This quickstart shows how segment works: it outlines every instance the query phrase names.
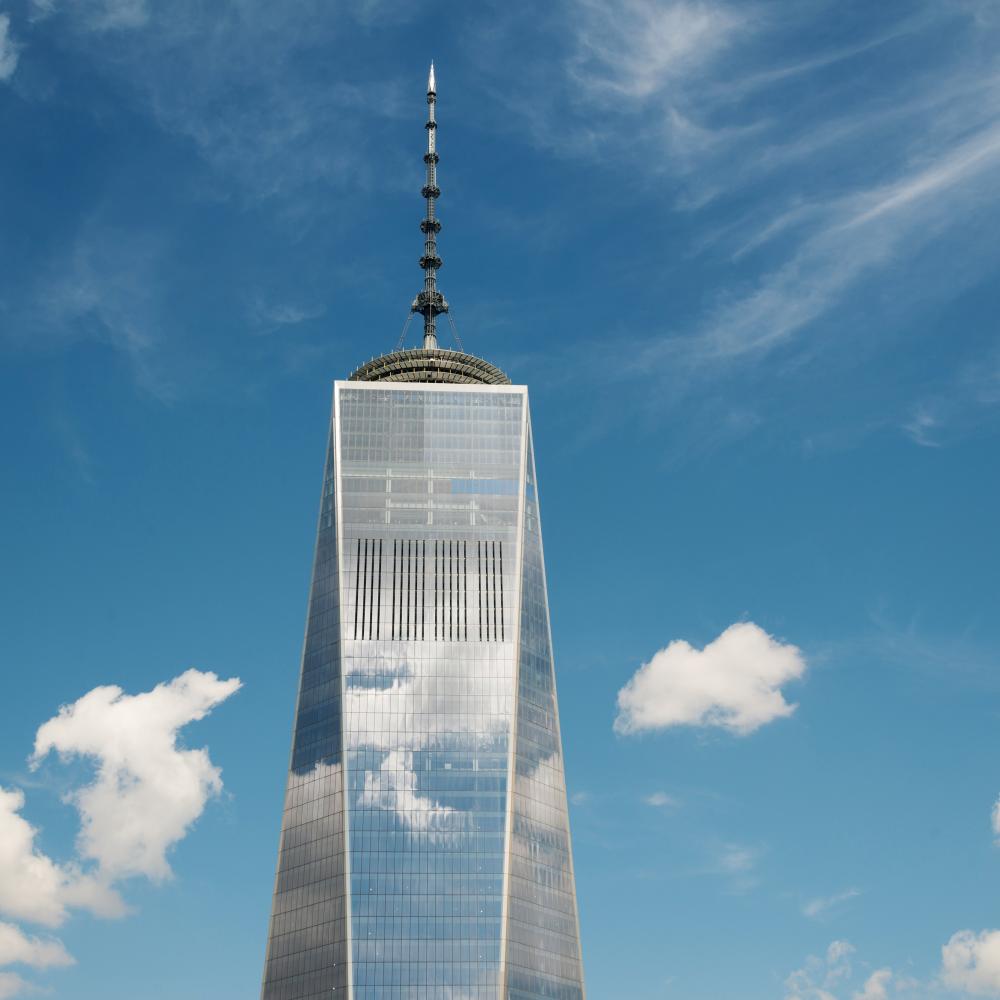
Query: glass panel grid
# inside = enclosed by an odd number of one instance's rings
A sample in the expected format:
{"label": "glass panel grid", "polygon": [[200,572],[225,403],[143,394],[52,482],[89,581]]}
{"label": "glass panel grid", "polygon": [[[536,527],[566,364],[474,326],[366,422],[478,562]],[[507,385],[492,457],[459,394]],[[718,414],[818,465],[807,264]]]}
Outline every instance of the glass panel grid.
{"label": "glass panel grid", "polygon": [[517,530],[524,396],[512,391],[461,392],[341,388],[340,392],[344,594],[351,617],[344,643],[344,726],[348,774],[354,990],[355,1000],[380,1000],[387,997],[497,1000],[500,985],[502,900],[511,721],[514,703]]}
{"label": "glass panel grid", "polygon": [[337,421],[331,432],[263,991],[264,1000],[316,1000],[349,995],[357,1000],[496,1000],[502,993],[518,1000],[583,1000],[579,947],[533,469],[524,391],[507,386],[463,391],[350,384],[337,384]]}

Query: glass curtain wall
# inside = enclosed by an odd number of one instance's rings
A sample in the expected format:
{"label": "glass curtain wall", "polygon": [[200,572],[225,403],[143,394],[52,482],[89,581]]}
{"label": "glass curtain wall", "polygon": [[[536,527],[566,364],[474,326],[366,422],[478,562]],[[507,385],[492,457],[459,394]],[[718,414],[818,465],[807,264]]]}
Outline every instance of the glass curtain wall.
{"label": "glass curtain wall", "polygon": [[350,382],[337,385],[268,955],[263,1000],[315,1000],[349,996],[357,1000],[582,1000],[578,939],[534,476],[524,387],[464,387]]}
{"label": "glass curtain wall", "polygon": [[332,427],[326,462],[289,775],[288,779],[261,1000],[291,1000],[348,997],[348,981],[344,777],[341,730],[341,666],[335,427]]}
{"label": "glass curtain wall", "polygon": [[378,386],[339,390],[341,503],[345,612],[345,745],[348,774],[353,994],[356,1000],[496,1000],[499,985],[509,737],[514,702],[516,579],[524,398],[522,391],[456,391]]}
{"label": "glass curtain wall", "polygon": [[507,1000],[583,1000],[583,980],[563,762],[562,755],[534,463],[529,418],[522,537],[521,610],[514,771],[507,948]]}

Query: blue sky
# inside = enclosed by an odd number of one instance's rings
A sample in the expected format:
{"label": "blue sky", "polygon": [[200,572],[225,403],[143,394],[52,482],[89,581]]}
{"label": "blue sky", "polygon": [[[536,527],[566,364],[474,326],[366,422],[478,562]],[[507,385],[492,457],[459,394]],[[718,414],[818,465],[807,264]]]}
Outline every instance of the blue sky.
{"label": "blue sky", "polygon": [[867,1000],[1000,996],[998,665],[997,435],[1000,428],[1000,9],[995,2],[598,2],[438,4],[434,14],[395,0],[194,3],[187,0],[0,0],[0,434],[4,457],[0,734],[0,998],[40,989],[72,1000],[241,1000],[259,989],[331,384],[395,344],[418,286],[425,72],[432,56],[438,68],[443,287],[465,346],[530,385],[589,996],[598,1000]]}

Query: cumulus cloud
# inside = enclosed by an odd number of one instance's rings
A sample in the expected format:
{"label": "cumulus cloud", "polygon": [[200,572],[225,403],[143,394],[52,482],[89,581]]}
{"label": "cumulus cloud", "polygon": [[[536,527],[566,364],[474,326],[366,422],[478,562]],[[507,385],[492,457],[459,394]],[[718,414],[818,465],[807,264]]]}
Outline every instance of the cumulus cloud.
{"label": "cumulus cloud", "polygon": [[97,762],[96,780],[69,796],[81,815],[82,826],[77,846],[81,857],[96,861],[102,878],[111,880],[140,874],[159,881],[172,874],[166,856],[170,847],[182,838],[201,813],[208,799],[222,791],[221,771],[211,762],[207,750],[178,748],[178,729],[203,717],[242,686],[238,679],[221,680],[214,674],[190,670],[168,683],[159,685],[150,692],[129,696],[116,686],[97,687],[38,729],[32,761],[34,767],[53,750],[63,758],[81,756]]}
{"label": "cumulus cloud", "polygon": [[809,956],[802,968],[793,971],[785,980],[785,1000],[837,1000],[829,990],[851,976],[851,957],[856,949],[848,942],[843,940],[834,940],[828,947],[824,957]]}
{"label": "cumulus cloud", "polygon": [[978,935],[969,929],[955,933],[942,949],[942,965],[941,980],[948,988],[977,996],[1000,996],[1000,930],[985,930]]}
{"label": "cumulus cloud", "polygon": [[125,911],[125,905],[115,891],[91,876],[82,874],[76,865],[59,865],[36,848],[35,841],[37,831],[20,813],[24,805],[24,795],[20,790],[0,788],[0,914],[50,927],[58,926],[66,919],[68,907],[82,908],[104,917],[121,916]]}
{"label": "cumulus cloud", "polygon": [[[242,686],[238,679],[221,680],[213,674],[192,670],[144,694],[129,696],[116,687],[97,687],[39,728],[31,761],[34,768],[53,750],[62,758],[83,757],[97,762],[95,781],[67,795],[81,815],[81,831],[77,841],[78,859],[60,864],[38,849],[36,829],[21,814],[26,799],[20,790],[0,788],[0,915],[50,928],[61,925],[71,909],[82,909],[103,917],[122,917],[128,909],[113,884],[119,879],[139,875],[158,881],[171,873],[165,856],[200,814],[209,797],[221,792],[221,776],[204,751],[178,748],[178,729],[203,717]],[[71,965],[74,960],[57,938],[31,936],[14,924],[0,921],[0,1000],[39,990],[6,966],[21,965],[37,969]]]}
{"label": "cumulus cloud", "polygon": [[13,75],[18,64],[20,51],[19,46],[15,43],[10,34],[10,19],[8,14],[0,14],[0,81],[9,80]]}
{"label": "cumulus cloud", "polygon": [[13,964],[21,964],[40,969],[56,966],[65,966],[73,964],[73,959],[68,953],[61,942],[53,938],[40,938],[26,935],[16,925],[0,922],[0,967]]}
{"label": "cumulus cloud", "polygon": [[61,891],[64,878],[58,866],[34,847],[36,830],[19,814],[24,805],[24,794],[20,791],[0,788],[0,913],[50,926],[56,926],[64,920],[66,913]]}
{"label": "cumulus cloud", "polygon": [[862,979],[860,973],[856,973],[852,963],[856,949],[846,940],[834,940],[823,957],[809,956],[802,967],[791,973],[786,979],[784,1000],[876,1000],[887,1000],[891,996],[900,1000],[910,997],[924,999],[939,992],[911,977],[897,973],[888,967],[882,967],[870,972]]}
{"label": "cumulus cloud", "polygon": [[780,688],[783,684],[802,677],[807,664],[799,648],[777,641],[753,622],[743,622],[732,625],[700,651],[683,640],[675,640],[645,663],[618,694],[618,714],[614,724],[616,732],[624,735],[684,725],[722,728],[737,735],[747,735],[773,720],[791,715],[797,706],[786,701]]}
{"label": "cumulus cloud", "polygon": [[889,994],[888,989],[893,977],[891,969],[883,968],[873,972],[865,982],[862,989],[854,993],[854,1000],[887,1000]]}
{"label": "cumulus cloud", "polygon": [[19,976],[13,973],[0,971],[0,1000],[8,1000],[30,989],[29,984]]}
{"label": "cumulus cloud", "polygon": [[829,967],[835,971],[835,977],[838,978],[850,970],[847,961],[855,950],[854,946],[844,940],[835,940],[827,947],[826,960]]}

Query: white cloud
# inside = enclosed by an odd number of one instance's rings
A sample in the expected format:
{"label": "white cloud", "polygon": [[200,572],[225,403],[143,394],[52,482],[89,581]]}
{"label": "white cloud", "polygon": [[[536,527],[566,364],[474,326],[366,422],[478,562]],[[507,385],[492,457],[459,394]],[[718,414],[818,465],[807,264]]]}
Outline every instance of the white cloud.
{"label": "white cloud", "polygon": [[10,19],[8,14],[0,14],[0,81],[7,81],[13,76],[18,64],[20,52],[20,48],[14,41],[10,34]]}
{"label": "white cloud", "polygon": [[755,866],[757,858],[757,852],[751,848],[740,845],[726,845],[719,857],[719,866],[722,871],[731,874],[735,874],[748,872]]}
{"label": "white cloud", "polygon": [[862,989],[854,993],[854,1000],[887,1000],[889,985],[893,978],[892,970],[888,968],[882,968],[872,973],[866,981]]}
{"label": "white cloud", "polygon": [[105,0],[95,5],[95,12],[93,16],[92,25],[96,30],[117,30],[141,27],[148,22],[150,14],[146,0]]}
{"label": "white cloud", "polygon": [[1000,930],[985,930],[977,935],[971,929],[955,933],[942,949],[942,965],[941,980],[950,989],[962,991],[972,995],[995,997],[1000,996]]}
{"label": "white cloud", "polygon": [[370,808],[380,808],[395,813],[401,824],[410,829],[423,830],[432,829],[437,822],[455,811],[451,807],[443,806],[429,797],[420,795],[417,790],[417,776],[413,768],[413,752],[394,750],[386,755],[378,771],[366,770],[364,788],[359,800],[360,805]]}
{"label": "white cloud", "polygon": [[572,805],[578,806],[586,804],[591,799],[591,795],[589,792],[580,790],[575,792],[570,795],[569,800]]}
{"label": "white cloud", "polygon": [[992,829],[997,838],[997,843],[1000,844],[1000,796],[994,804],[991,816]]}
{"label": "white cloud", "polygon": [[758,869],[758,863],[763,853],[762,849],[738,843],[724,843],[714,848],[710,862],[701,870],[702,874],[718,877],[722,879],[727,892],[735,894],[744,894],[757,889],[762,882]]}
{"label": "white cloud", "polygon": [[940,421],[936,414],[930,411],[926,404],[922,403],[916,406],[911,414],[902,425],[902,429],[915,443],[924,447],[938,447],[940,443],[933,434],[939,427]]}
{"label": "white cloud", "polygon": [[578,18],[577,40],[578,50],[570,67],[572,78],[594,96],[617,102],[622,98],[644,100],[657,94],[671,81],[710,61],[729,43],[736,32],[746,28],[746,19],[734,8],[716,2],[677,2],[664,4],[653,0],[632,0],[611,4],[594,0],[583,0],[574,12]]}
{"label": "white cloud", "polygon": [[[149,21],[150,13],[147,0],[92,0],[91,3],[67,5],[71,11],[81,19],[81,23],[89,30],[99,32],[132,29],[143,27]],[[42,20],[54,14],[58,5],[57,0],[32,0],[35,18]]]}
{"label": "white cloud", "polygon": [[850,960],[855,950],[849,942],[842,940],[835,940],[829,945],[823,958],[809,956],[802,968],[793,971],[785,981],[785,1000],[836,1000],[835,995],[829,991],[838,983],[849,978],[851,974],[851,965]]}
{"label": "white cloud", "polygon": [[[414,752],[438,745],[442,733],[448,733],[449,746],[474,746],[483,736],[475,718],[456,709],[438,682],[440,674],[462,671],[469,694],[486,699],[495,699],[493,681],[486,671],[468,671],[456,657],[452,666],[426,660],[411,651],[395,664],[353,656],[344,657],[344,674],[347,682],[345,711],[358,721],[348,734],[349,748],[379,752],[380,764],[365,770],[362,800],[367,805],[395,812],[401,824],[411,829],[426,830],[444,822],[445,818],[456,810],[421,792],[421,773],[414,769]],[[491,716],[490,727],[499,735],[506,726],[504,713],[498,708]],[[391,732],[378,721],[388,714],[400,720],[400,729]],[[379,673],[393,677],[390,684],[372,683]]]}
{"label": "white cloud", "polygon": [[140,387],[165,402],[174,398],[175,388],[166,373],[160,349],[171,333],[162,320],[165,292],[162,277],[164,256],[161,240],[149,232],[130,231],[108,223],[99,213],[85,220],[73,241],[61,246],[36,280],[32,296],[33,306],[18,328],[3,331],[16,344],[41,336],[57,342],[76,336],[96,337],[121,353],[127,360]]}
{"label": "white cloud", "polygon": [[54,927],[65,919],[66,913],[61,891],[64,881],[63,873],[53,861],[35,848],[34,841],[36,830],[19,814],[24,804],[23,792],[0,788],[0,913]]}
{"label": "white cloud", "polygon": [[0,914],[50,927],[57,926],[65,920],[68,906],[86,909],[100,916],[110,917],[121,916],[125,911],[124,903],[114,891],[93,877],[82,874],[75,865],[58,865],[35,846],[36,829],[19,813],[25,803],[22,791],[0,788]]}
{"label": "white cloud", "polygon": [[53,938],[40,938],[26,935],[17,927],[11,924],[0,922],[0,966],[15,964],[22,964],[38,969],[44,969],[50,967],[72,965],[74,961],[61,942]]}
{"label": "white cloud", "polygon": [[797,706],[786,701],[780,689],[783,684],[801,677],[807,664],[799,648],[777,641],[751,621],[732,625],[700,651],[683,640],[675,640],[645,663],[619,692],[615,730],[622,735],[683,725],[719,727],[738,735],[746,735],[773,720],[791,715]]}
{"label": "white cloud", "polygon": [[272,332],[280,328],[297,325],[323,316],[326,310],[322,304],[311,304],[307,305],[290,302],[270,302],[257,295],[249,307],[249,317],[257,332]]}
{"label": "white cloud", "polygon": [[656,791],[644,797],[643,802],[648,805],[655,807],[672,807],[677,805],[676,799],[663,791]]}
{"label": "white cloud", "polygon": [[991,422],[995,425],[1000,414],[1000,350],[994,347],[967,362],[935,392],[911,405],[906,416],[900,423],[900,429],[915,443],[924,447],[941,447],[966,433],[973,427]]}
{"label": "white cloud", "polygon": [[[412,6],[393,0],[369,0],[332,4],[325,0],[303,0],[292,5],[249,0],[233,5],[177,0],[168,5],[139,0],[97,0],[87,4],[62,2],[64,18],[78,29],[70,35],[84,55],[122,86],[136,106],[147,111],[164,131],[191,140],[203,158],[225,179],[226,198],[242,189],[253,198],[281,197],[299,225],[311,225],[322,205],[311,190],[314,184],[348,185],[355,197],[364,189],[400,177],[396,170],[372,171],[364,158],[376,118],[394,117],[408,104],[402,87],[366,71],[357,83],[337,73],[327,80],[301,56],[316,47],[344,45],[347,27],[360,22],[367,25],[412,16]],[[123,46],[120,34],[129,28],[128,44]],[[340,141],[329,142],[335,132]]]}
{"label": "white cloud", "polygon": [[851,888],[827,897],[819,897],[809,901],[803,906],[802,911],[805,916],[812,918],[818,917],[840,904],[861,895],[860,890]]}
{"label": "white cloud", "polygon": [[[157,880],[171,874],[165,854],[200,814],[208,797],[221,791],[221,775],[204,750],[183,750],[176,747],[179,728],[200,718],[241,687],[239,679],[220,680],[213,674],[192,670],[146,694],[127,696],[117,687],[98,687],[38,728],[32,762],[34,768],[52,750],[64,757],[81,756],[97,760],[97,776],[93,783],[68,795],[81,814],[82,828],[77,844],[81,859],[98,863],[86,871],[78,860],[60,865],[36,847],[37,830],[21,815],[25,800],[21,790],[0,788],[0,915],[49,927],[61,925],[71,909],[82,909],[103,917],[122,917],[128,909],[112,884],[118,879],[139,874]],[[40,969],[72,964],[74,960],[56,938],[31,936],[13,924],[0,921],[0,1000],[40,990],[4,967],[18,964]]]}
{"label": "white cloud", "polygon": [[19,976],[13,973],[0,971],[0,1000],[9,1000],[31,989],[28,983]]}
{"label": "white cloud", "polygon": [[779,346],[836,305],[875,269],[887,267],[903,256],[911,255],[982,201],[993,187],[1000,158],[1000,124],[973,132],[966,140],[948,144],[930,166],[920,163],[887,183],[813,205],[811,212],[822,220],[783,265],[763,276],[753,290],[720,303],[688,343],[667,341],[666,350],[681,350],[699,362],[724,361],[747,355],[762,355]]}
{"label": "white cloud", "polygon": [[845,940],[835,940],[828,947],[823,957],[808,956],[802,967],[789,974],[785,982],[785,1000],[848,1000],[887,1000],[891,996],[901,998],[905,997],[924,1000],[931,995],[937,995],[939,990],[928,990],[925,984],[909,976],[898,974],[888,967],[882,967],[870,972],[862,979],[860,973],[856,973],[852,963],[855,947]]}
{"label": "white cloud", "polygon": [[222,790],[221,774],[204,749],[180,749],[177,744],[179,728],[202,718],[242,686],[238,679],[221,680],[214,674],[190,670],[167,684],[160,684],[150,692],[132,696],[113,686],[95,688],[38,729],[32,761],[35,767],[52,750],[64,758],[83,756],[97,761],[96,781],[69,796],[79,811],[83,823],[77,844],[81,857],[96,861],[102,878],[111,880],[140,874],[159,881],[172,874],[165,855],[202,813],[207,800]]}
{"label": "white cloud", "polygon": [[[623,148],[640,189],[665,192],[675,207],[696,211],[715,199],[730,202],[727,221],[701,249],[711,246],[717,265],[726,249],[743,264],[706,293],[701,313],[654,330],[626,374],[669,371],[686,385],[695,371],[711,377],[754,364],[782,348],[809,362],[817,346],[797,343],[821,330],[826,351],[850,351],[856,357],[896,332],[895,315],[918,311],[924,301],[950,299],[994,266],[987,234],[996,229],[1000,185],[1000,64],[996,59],[998,19],[981,17],[982,4],[911,5],[834,47],[811,45],[804,8],[774,16],[774,4],[607,2],[591,0],[569,6],[570,23],[558,22],[576,47],[557,78],[525,81],[526,90],[558,95],[534,101],[515,91],[512,101],[537,106],[533,135],[540,146],[602,159],[609,140]],[[876,72],[884,53],[903,72],[881,76],[885,87],[830,102],[824,74],[836,63],[852,59],[861,73]],[[907,419],[880,413],[871,424],[900,426],[919,445],[940,444],[941,407],[906,402]],[[938,60],[918,58],[931,38],[949,39]],[[967,422],[996,418],[984,409],[965,407]],[[677,269],[673,259],[663,265],[668,282]],[[861,312],[857,305],[871,294],[874,306]],[[827,324],[839,313],[845,318],[834,332]],[[966,398],[956,386],[948,401]]]}
{"label": "white cloud", "polygon": [[826,955],[827,964],[834,973],[836,979],[847,973],[847,960],[855,950],[854,946],[844,940],[834,940],[828,947]]}

